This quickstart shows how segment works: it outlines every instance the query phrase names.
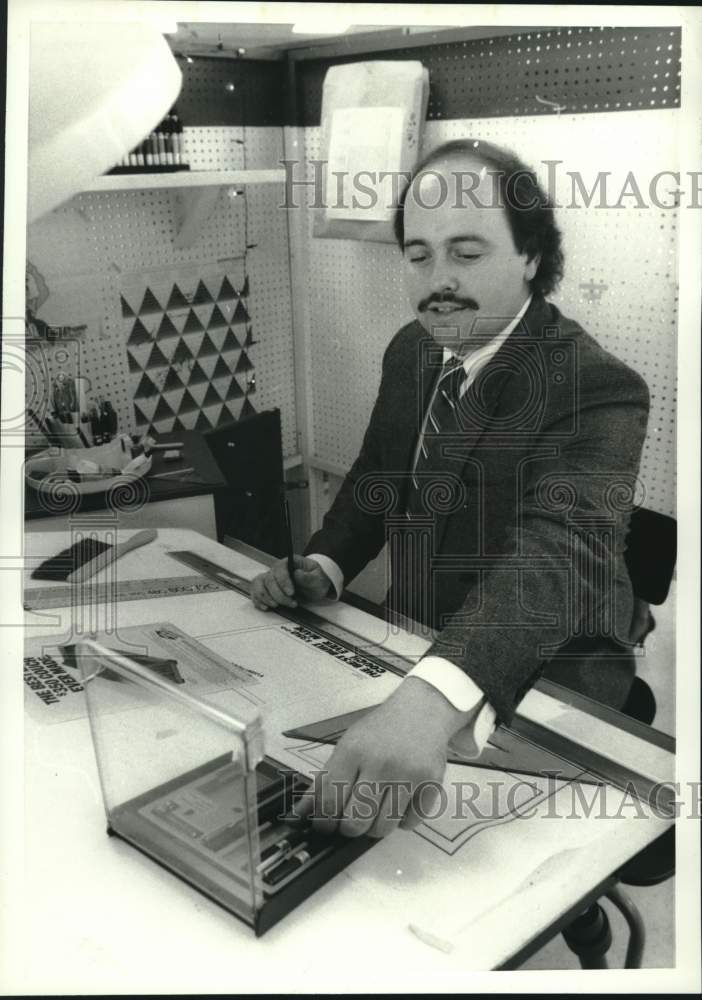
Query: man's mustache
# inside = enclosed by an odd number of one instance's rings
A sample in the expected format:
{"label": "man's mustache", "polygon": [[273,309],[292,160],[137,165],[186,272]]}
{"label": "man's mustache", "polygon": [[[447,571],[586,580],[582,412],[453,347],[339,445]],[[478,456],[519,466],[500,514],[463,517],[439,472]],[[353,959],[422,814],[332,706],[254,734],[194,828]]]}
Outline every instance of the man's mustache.
{"label": "man's mustache", "polygon": [[418,312],[424,312],[433,305],[444,304],[450,304],[458,308],[469,308],[476,311],[480,308],[478,303],[473,298],[466,298],[458,297],[451,293],[442,293],[438,294],[433,294],[420,301],[418,305]]}

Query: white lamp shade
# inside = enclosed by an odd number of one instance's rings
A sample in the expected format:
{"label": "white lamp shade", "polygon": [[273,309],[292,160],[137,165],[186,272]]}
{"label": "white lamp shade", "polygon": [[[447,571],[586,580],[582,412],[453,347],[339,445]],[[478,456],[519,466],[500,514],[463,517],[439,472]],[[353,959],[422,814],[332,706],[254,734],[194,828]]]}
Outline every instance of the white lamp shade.
{"label": "white lamp shade", "polygon": [[33,23],[30,42],[28,218],[30,222],[84,189],[86,185],[118,163],[126,153],[139,144],[162,119],[178,97],[183,77],[167,42],[153,26],[137,22],[67,23]]}

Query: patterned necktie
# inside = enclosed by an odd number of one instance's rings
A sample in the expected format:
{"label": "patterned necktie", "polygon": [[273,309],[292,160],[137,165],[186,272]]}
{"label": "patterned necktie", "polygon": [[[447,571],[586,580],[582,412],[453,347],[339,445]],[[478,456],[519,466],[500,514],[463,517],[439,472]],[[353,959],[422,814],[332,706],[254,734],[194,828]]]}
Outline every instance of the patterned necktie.
{"label": "patterned necktie", "polygon": [[411,474],[412,481],[408,496],[407,515],[429,513],[424,502],[421,498],[435,473],[438,482],[442,471],[446,471],[446,460],[442,453],[442,445],[459,430],[460,425],[457,419],[456,410],[458,405],[460,388],[466,377],[465,368],[453,358],[440,372],[434,387],[422,430]]}

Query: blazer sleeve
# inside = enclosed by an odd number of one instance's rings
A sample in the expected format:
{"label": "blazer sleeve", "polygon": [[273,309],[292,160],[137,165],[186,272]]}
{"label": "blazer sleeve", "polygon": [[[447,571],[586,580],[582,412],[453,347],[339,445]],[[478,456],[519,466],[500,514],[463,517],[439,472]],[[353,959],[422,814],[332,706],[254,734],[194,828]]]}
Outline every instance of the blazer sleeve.
{"label": "blazer sleeve", "polygon": [[390,483],[384,458],[388,438],[396,433],[390,416],[394,410],[391,401],[395,360],[402,336],[409,328],[403,327],[394,337],[384,353],[379,391],[365,432],[359,454],[345,478],[330,509],[323,518],[322,528],[311,536],[305,548],[305,554],[315,553],[327,556],[335,561],[343,573],[345,585],[349,583],[381,550],[385,542],[385,507],[382,503],[374,504],[371,497],[359,495],[358,485],[364,476],[371,476],[376,483]]}
{"label": "blazer sleeve", "polygon": [[[603,353],[581,373],[577,431],[570,437],[562,434],[554,457],[525,463],[514,523],[507,525],[497,555],[518,556],[522,569],[493,567],[484,572],[478,609],[465,603],[451,616],[428,652],[443,657],[461,667],[485,693],[501,721],[509,722],[518,703],[558,648],[571,635],[597,635],[631,612],[631,589],[623,562],[625,538],[647,423],[650,396],[645,382],[627,366]],[[556,441],[572,414],[552,413],[540,431],[539,442]],[[626,634],[622,623],[616,632]]]}

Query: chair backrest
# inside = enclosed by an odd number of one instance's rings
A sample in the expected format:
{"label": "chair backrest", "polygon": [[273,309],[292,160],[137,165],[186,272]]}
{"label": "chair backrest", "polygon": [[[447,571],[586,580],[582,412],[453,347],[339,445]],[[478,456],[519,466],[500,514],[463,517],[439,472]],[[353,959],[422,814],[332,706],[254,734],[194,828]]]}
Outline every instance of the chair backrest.
{"label": "chair backrest", "polygon": [[283,514],[284,477],[280,410],[274,409],[250,416],[207,432],[204,438],[229,488],[215,497],[218,537],[229,535],[275,556],[282,557],[287,551],[285,524]]}
{"label": "chair backrest", "polygon": [[677,527],[675,519],[646,508],[636,508],[631,515],[629,532],[626,541],[625,559],[635,596],[651,604],[660,605],[666,600],[676,563]]}
{"label": "chair backrest", "polygon": [[204,437],[228,485],[237,492],[254,491],[274,486],[281,487],[283,482],[283,460],[280,409],[272,409],[223,425],[205,433]]}

